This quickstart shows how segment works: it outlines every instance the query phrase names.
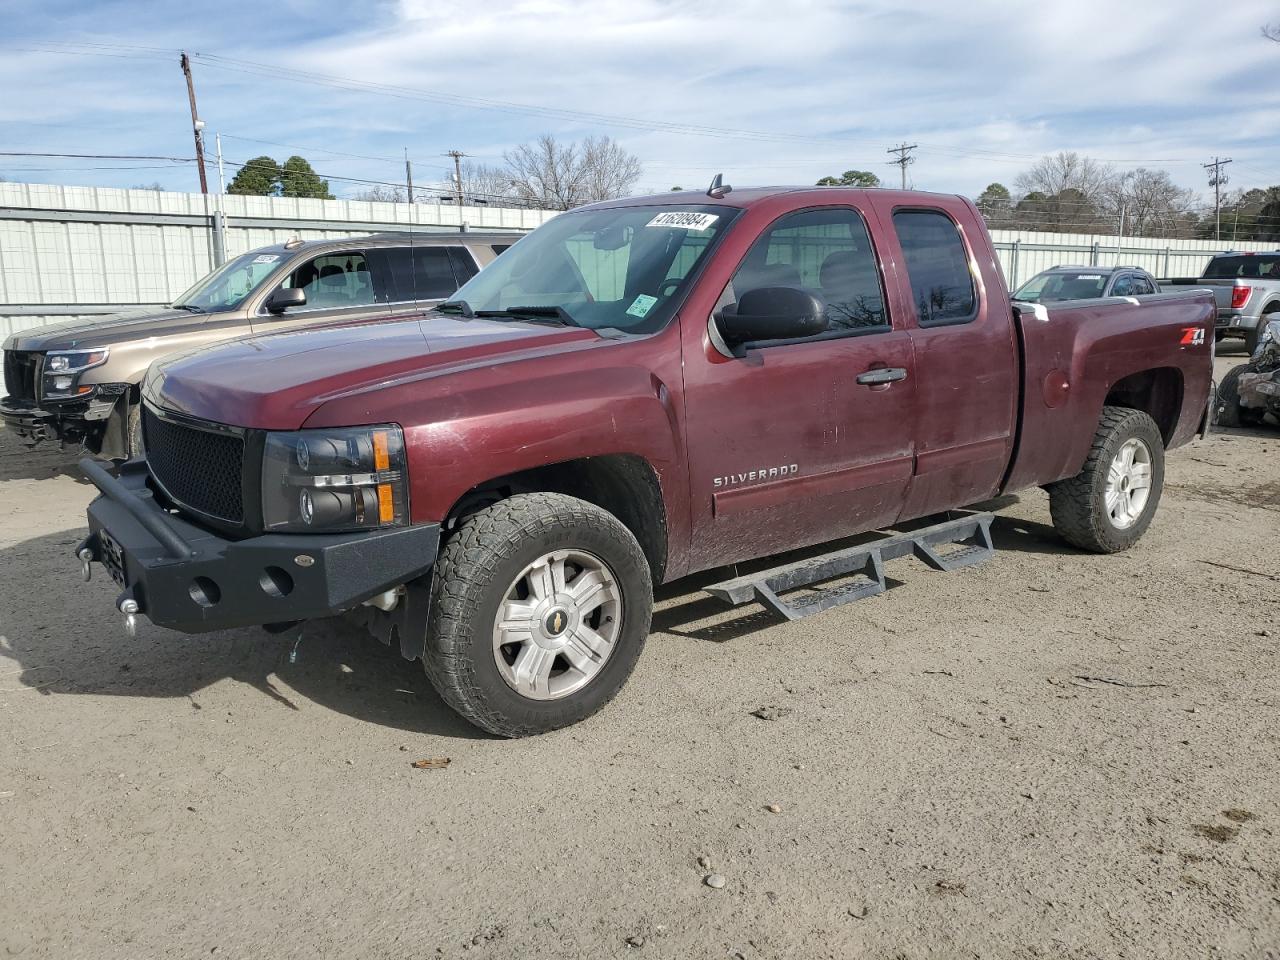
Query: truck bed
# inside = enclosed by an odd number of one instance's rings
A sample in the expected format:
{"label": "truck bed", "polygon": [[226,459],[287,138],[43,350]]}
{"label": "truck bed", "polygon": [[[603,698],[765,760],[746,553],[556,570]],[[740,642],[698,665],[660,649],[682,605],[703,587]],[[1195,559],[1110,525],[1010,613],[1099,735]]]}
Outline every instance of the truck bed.
{"label": "truck bed", "polygon": [[1169,448],[1190,441],[1200,427],[1206,403],[1183,403],[1183,397],[1206,398],[1212,388],[1210,368],[1203,356],[1212,349],[1216,306],[1210,291],[1199,289],[1143,297],[1080,301],[1050,307],[1015,302],[1014,313],[1024,374],[1018,433],[1013,460],[1003,488],[1007,492],[1074,476],[1087,456],[1100,411],[1106,403],[1131,401],[1140,395],[1155,398],[1158,424]]}

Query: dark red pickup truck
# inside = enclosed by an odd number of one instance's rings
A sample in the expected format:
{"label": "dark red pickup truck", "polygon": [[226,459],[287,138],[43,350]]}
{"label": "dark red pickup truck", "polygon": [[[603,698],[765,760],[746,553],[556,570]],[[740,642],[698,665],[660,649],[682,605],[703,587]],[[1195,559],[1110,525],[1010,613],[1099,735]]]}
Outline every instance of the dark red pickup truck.
{"label": "dark red pickup truck", "polygon": [[1049,489],[1054,524],[1067,541],[1089,551],[1117,551],[1132,545],[1149,525],[1161,495],[1165,452],[1207,428],[1215,305],[1206,291],[1040,305],[1012,304],[981,216],[960,197],[883,190],[714,188],[705,194],[679,193],[598,204],[561,215],[519,242],[438,309],[363,325],[257,337],[156,364],[143,386],[145,455],[113,475],[85,461],[102,494],[89,508],[90,534],[77,550],[82,562],[101,561],[122,587],[118,609],[187,633],[258,624],[273,627],[349,611],[416,660],[449,704],[483,729],[514,737],[580,721],[610,700],[629,676],[649,631],[653,585],[714,567],[871,531],[1037,485]]}

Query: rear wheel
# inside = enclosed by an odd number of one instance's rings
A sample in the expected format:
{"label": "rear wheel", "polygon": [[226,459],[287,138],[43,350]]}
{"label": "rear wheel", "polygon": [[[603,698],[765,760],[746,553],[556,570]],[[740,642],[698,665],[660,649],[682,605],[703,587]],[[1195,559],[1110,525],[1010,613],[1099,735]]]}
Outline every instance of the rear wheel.
{"label": "rear wheel", "polygon": [[633,535],[611,514],[586,502],[561,494],[517,495],[471,515],[443,548],[435,572],[433,605],[424,665],[431,682],[450,706],[476,726],[501,736],[516,737],[542,733],[583,720],[607,705],[630,676],[649,631],[653,596],[648,563]]}
{"label": "rear wheel", "polygon": [[1133,545],[1147,529],[1157,508],[1163,488],[1164,458],[1163,440],[1154,421],[1144,412],[1127,408],[1107,406],[1104,411],[1083,469],[1074,477],[1049,486],[1051,513],[1055,530],[1072,545],[1094,552],[1111,553],[1122,551]]}

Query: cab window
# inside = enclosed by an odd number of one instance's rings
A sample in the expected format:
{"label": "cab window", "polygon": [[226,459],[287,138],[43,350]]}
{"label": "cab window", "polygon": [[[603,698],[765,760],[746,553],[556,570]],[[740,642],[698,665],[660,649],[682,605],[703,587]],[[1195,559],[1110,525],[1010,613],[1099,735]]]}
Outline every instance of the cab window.
{"label": "cab window", "polygon": [[734,275],[721,303],[736,302],[750,290],[766,287],[798,287],[816,294],[825,302],[829,327],[821,336],[862,334],[889,330],[889,325],[876,258],[865,223],[857,212],[848,208],[828,208],[794,213],[781,218],[755,242]]}
{"label": "cab window", "polygon": [[320,256],[297,267],[281,286],[302,289],[308,298],[304,309],[336,309],[375,305],[375,293],[370,270],[364,253],[353,251]]}

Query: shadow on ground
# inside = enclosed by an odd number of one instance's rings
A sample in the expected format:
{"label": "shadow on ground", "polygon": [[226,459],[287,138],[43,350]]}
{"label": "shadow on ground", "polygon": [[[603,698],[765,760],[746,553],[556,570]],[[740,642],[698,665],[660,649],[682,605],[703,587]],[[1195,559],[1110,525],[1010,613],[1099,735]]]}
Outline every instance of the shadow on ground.
{"label": "shadow on ground", "polygon": [[78,461],[89,454],[78,447],[69,446],[63,449],[48,440],[32,446],[10,431],[0,428],[0,482],[19,480],[40,480],[60,476],[67,476],[85,485],[89,482],[78,469]]}
{"label": "shadow on ground", "polygon": [[[659,608],[654,612],[652,629],[656,632],[720,643],[751,635],[784,622],[779,615],[755,603],[733,608],[701,591],[707,586],[725,580],[823,554],[866,544],[880,538],[933,525],[946,519],[947,514],[915,520],[892,530],[878,531],[820,546],[703,572],[659,588],[654,596]],[[1051,525],[998,515],[992,526],[992,536],[997,552],[1004,551],[1056,555],[1066,555],[1079,552],[1063,542]],[[997,511],[1018,503],[1017,496],[1006,496],[974,507],[976,511]],[[892,576],[895,565],[919,562],[903,557],[886,565],[886,582],[888,591],[903,586],[905,582]]]}
{"label": "shadow on ground", "polygon": [[342,619],[311,622],[278,636],[253,628],[190,636],[142,623],[137,638],[129,638],[113,605],[118,590],[98,567],[90,584],[83,583],[70,548],[86,531],[62,531],[0,550],[0,568],[7,572],[0,590],[0,610],[6,611],[0,629],[0,658],[16,661],[18,682],[53,697],[78,694],[189,699],[198,708],[202,690],[226,678],[254,687],[281,710],[297,710],[299,697],[354,718],[415,733],[467,738],[486,737],[447,708],[431,686],[419,662],[410,662]]}

